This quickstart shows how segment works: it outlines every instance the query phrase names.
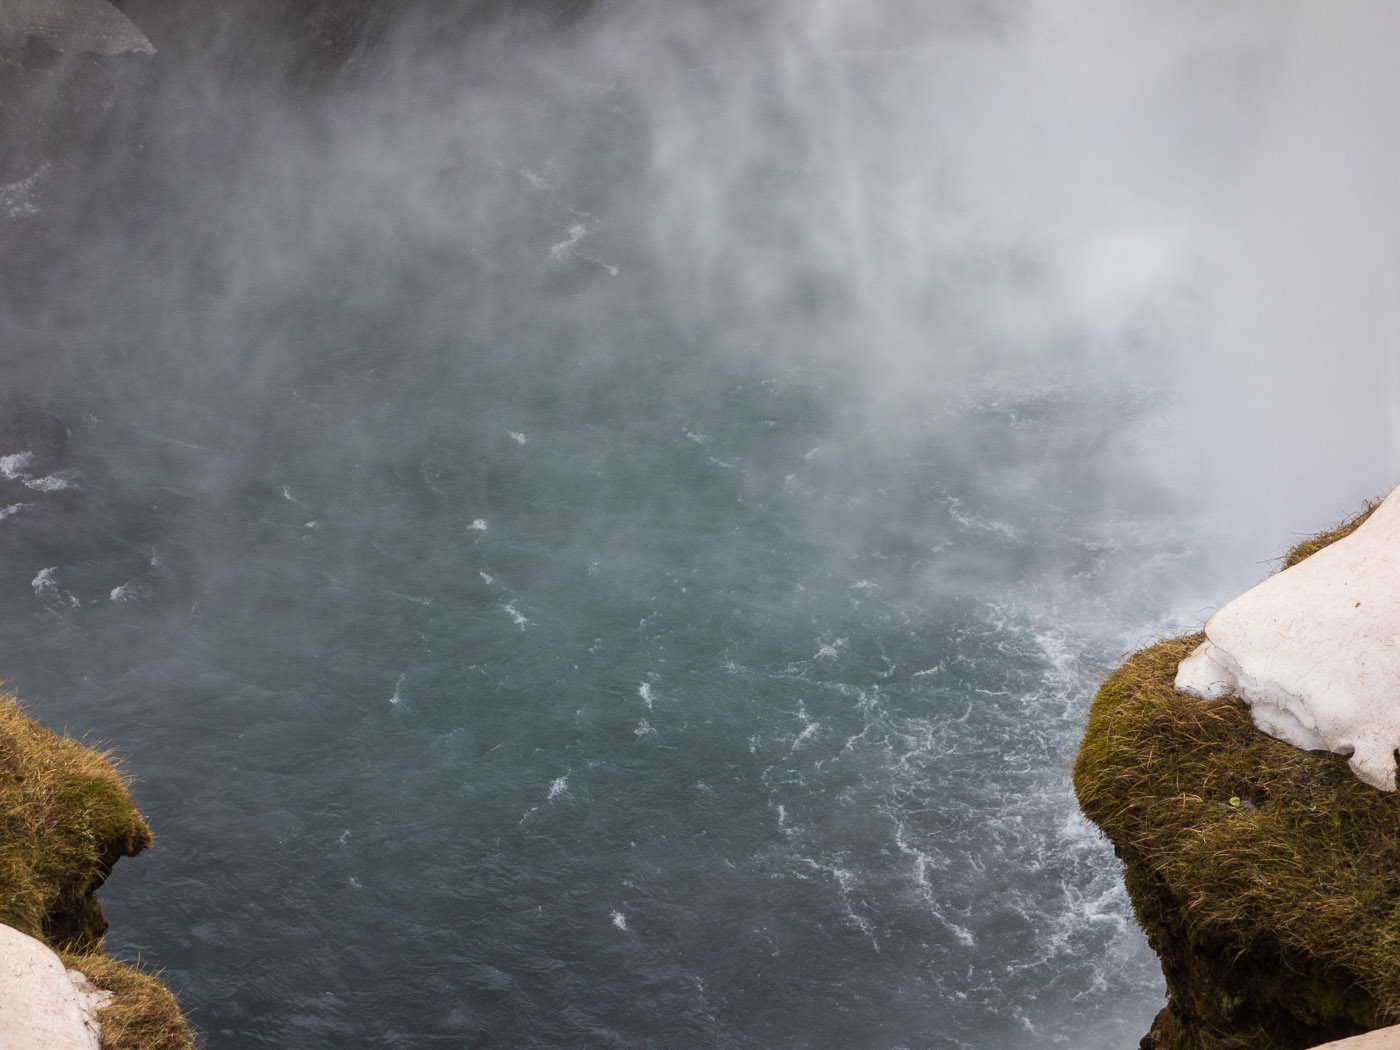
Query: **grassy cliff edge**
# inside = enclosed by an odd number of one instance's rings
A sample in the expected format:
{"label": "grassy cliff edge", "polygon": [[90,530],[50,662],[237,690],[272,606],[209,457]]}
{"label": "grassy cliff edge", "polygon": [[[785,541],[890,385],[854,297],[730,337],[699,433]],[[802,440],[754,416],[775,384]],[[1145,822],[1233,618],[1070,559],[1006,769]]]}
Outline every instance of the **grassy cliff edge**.
{"label": "grassy cliff edge", "polygon": [[28,718],[13,695],[0,691],[0,921],[48,943],[61,952],[66,967],[82,971],[96,985],[114,992],[113,1002],[99,1013],[102,1050],[188,1050],[195,1044],[174,996],[155,978],[103,955],[100,942],[107,926],[96,892],[121,856],[134,856],[151,844],[151,833],[127,792],[126,782],[109,757],[70,739],[53,734]]}
{"label": "grassy cliff edge", "polygon": [[[1195,635],[1160,642],[1130,656],[1103,684],[1094,698],[1074,770],[1074,785],[1081,807],[1114,845],[1139,923],[1162,962],[1169,1000],[1141,1045],[1144,1050],[1296,1050],[1400,1021],[1400,793],[1382,792],[1357,781],[1340,755],[1303,751],[1266,736],[1253,726],[1246,706],[1233,696],[1207,702],[1177,692],[1173,686],[1177,665],[1204,637]],[[1355,518],[1294,548],[1283,562],[1288,567],[1347,534],[1369,515],[1370,506]]]}

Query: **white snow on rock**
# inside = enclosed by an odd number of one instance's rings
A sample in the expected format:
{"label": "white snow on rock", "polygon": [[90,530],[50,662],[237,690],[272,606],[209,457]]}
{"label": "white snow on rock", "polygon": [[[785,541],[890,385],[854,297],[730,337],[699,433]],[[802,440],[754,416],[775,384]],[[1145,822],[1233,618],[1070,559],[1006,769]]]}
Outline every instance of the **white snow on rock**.
{"label": "white snow on rock", "polygon": [[1400,747],[1400,494],[1397,487],[1357,531],[1257,585],[1216,612],[1205,624],[1206,641],[1179,664],[1176,689],[1208,700],[1232,693],[1250,706],[1253,723],[1266,734],[1299,747],[1348,755],[1351,769],[1363,782],[1387,791],[1396,790],[1396,749]]}
{"label": "white snow on rock", "polygon": [[99,1050],[99,1028],[95,1013],[111,1001],[111,993],[98,990],[79,971],[67,971],[58,955],[42,942],[5,925],[0,925],[0,1046],[8,1050]]}

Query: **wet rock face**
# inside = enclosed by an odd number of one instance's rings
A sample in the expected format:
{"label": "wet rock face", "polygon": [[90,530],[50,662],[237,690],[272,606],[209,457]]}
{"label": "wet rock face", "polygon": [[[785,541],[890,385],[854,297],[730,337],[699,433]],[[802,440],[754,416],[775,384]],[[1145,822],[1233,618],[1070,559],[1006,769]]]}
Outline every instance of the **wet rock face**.
{"label": "wet rock face", "polygon": [[1206,642],[1181,663],[1175,683],[1178,690],[1207,700],[1233,694],[1250,706],[1253,722],[1262,732],[1306,750],[1324,750],[1349,757],[1350,768],[1361,781],[1388,792],[1396,789],[1396,751],[1400,746],[1400,698],[1394,686],[1400,675],[1400,495],[1397,488],[1354,533],[1268,579],[1223,607],[1205,625]]}
{"label": "wet rock face", "polygon": [[36,37],[54,50],[76,53],[90,53],[107,56],[132,52],[151,54],[156,50],[144,33],[125,15],[106,0],[6,0],[0,7],[0,46],[23,47],[30,37]]}

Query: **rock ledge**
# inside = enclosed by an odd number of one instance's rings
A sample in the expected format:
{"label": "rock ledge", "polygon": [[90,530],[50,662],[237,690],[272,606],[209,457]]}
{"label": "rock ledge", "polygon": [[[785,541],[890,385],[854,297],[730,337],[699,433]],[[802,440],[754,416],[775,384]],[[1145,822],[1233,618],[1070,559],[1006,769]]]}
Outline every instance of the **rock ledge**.
{"label": "rock ledge", "polygon": [[[1103,684],[1094,698],[1074,770],[1074,787],[1085,814],[1104,831],[1123,863],[1125,883],[1139,923],[1162,961],[1168,1000],[1142,1044],[1145,1050],[1301,1050],[1400,1022],[1400,793],[1379,791],[1355,777],[1343,756],[1298,748],[1259,732],[1245,703],[1230,694],[1207,700],[1185,694],[1173,687],[1182,661],[1206,639],[1198,635],[1163,641],[1131,656]],[[1359,518],[1295,550],[1295,561],[1355,531]]]}

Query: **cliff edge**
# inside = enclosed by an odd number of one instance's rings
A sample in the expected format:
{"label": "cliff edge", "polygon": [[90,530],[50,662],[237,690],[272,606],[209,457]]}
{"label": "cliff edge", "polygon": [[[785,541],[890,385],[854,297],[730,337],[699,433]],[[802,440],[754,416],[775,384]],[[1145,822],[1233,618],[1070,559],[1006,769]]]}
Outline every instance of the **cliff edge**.
{"label": "cliff edge", "polygon": [[[1169,1000],[1140,1046],[1145,1050],[1299,1050],[1400,1021],[1400,793],[1383,792],[1356,779],[1343,756],[1302,750],[1260,733],[1243,703],[1231,695],[1204,701],[1174,689],[1177,666],[1204,638],[1195,635],[1159,643],[1132,655],[1103,684],[1094,698],[1074,770],[1074,785],[1081,807],[1114,845],[1139,923],[1162,962]],[[1294,548],[1285,561],[1286,568],[1348,534],[1370,514],[1370,507],[1355,518]]]}
{"label": "cliff edge", "polygon": [[95,986],[113,992],[112,1002],[98,1013],[102,1050],[190,1050],[195,1044],[175,998],[156,978],[103,955],[99,941],[108,927],[96,894],[119,858],[135,855],[152,844],[151,833],[126,790],[126,784],[109,757],[40,727],[26,716],[13,695],[0,692],[0,922],[57,948],[66,967],[81,971]]}

